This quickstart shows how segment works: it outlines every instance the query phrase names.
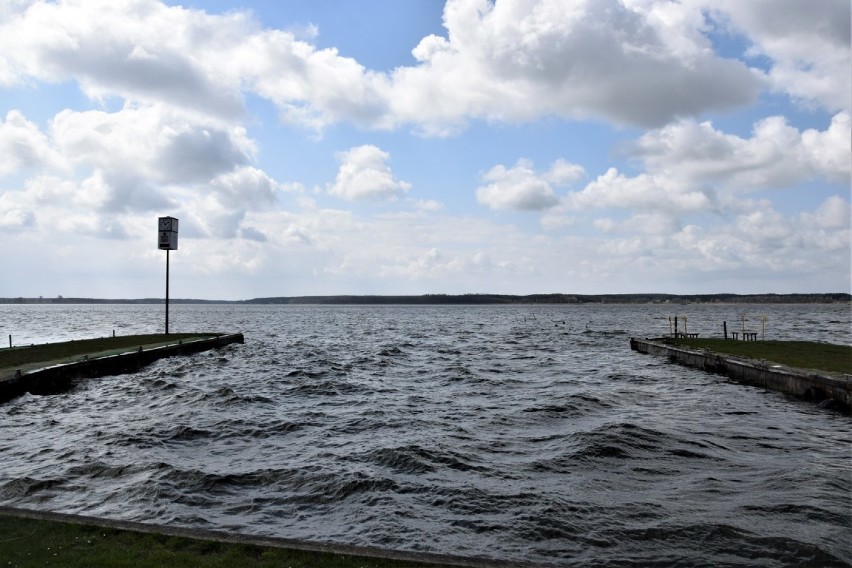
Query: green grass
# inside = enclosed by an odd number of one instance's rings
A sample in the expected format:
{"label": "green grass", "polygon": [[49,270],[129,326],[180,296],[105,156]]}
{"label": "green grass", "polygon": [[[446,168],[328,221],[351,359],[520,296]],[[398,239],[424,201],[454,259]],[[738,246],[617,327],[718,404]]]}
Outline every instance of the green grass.
{"label": "green grass", "polygon": [[0,369],[29,365],[36,363],[78,358],[95,353],[108,351],[125,349],[129,350],[143,346],[192,338],[211,337],[219,334],[199,333],[184,333],[182,334],[156,334],[123,336],[45,344],[40,345],[24,346],[0,349]]}
{"label": "green grass", "polygon": [[171,567],[202,568],[231,568],[237,566],[248,568],[276,567],[363,568],[418,567],[439,565],[378,559],[330,553],[302,551],[245,544],[238,544],[77,524],[0,515],[0,565],[4,568],[40,566],[59,566],[71,568],[108,567],[124,568]]}
{"label": "green grass", "polygon": [[807,369],[816,369],[836,373],[852,374],[852,346],[802,341],[744,341],[717,339],[678,339],[671,342],[689,348],[699,348],[711,351],[756,359],[760,359],[792,367]]}

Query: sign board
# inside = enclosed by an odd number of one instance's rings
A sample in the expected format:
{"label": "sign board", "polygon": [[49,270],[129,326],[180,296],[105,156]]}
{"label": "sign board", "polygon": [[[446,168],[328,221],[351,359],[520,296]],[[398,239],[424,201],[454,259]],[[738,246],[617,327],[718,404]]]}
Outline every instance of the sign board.
{"label": "sign board", "polygon": [[158,248],[161,250],[178,250],[178,219],[171,217],[160,217],[158,220]]}

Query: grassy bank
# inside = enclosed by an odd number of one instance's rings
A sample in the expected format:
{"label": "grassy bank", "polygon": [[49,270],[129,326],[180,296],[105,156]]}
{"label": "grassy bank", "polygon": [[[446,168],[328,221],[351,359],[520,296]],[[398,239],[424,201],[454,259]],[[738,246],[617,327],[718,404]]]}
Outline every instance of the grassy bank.
{"label": "grassy bank", "polygon": [[442,565],[380,559],[322,552],[303,551],[249,544],[239,544],[78,524],[0,515],[0,567],[19,567],[42,566],[84,567],[159,568],[164,566],[194,568],[230,568],[236,566],[249,568],[278,567],[376,568],[441,566]]}
{"label": "grassy bank", "polygon": [[218,334],[206,333],[186,333],[182,334],[156,334],[134,335],[102,338],[6,348],[0,349],[0,368],[6,368],[29,365],[42,362],[81,358],[85,355],[90,355],[94,353],[118,350],[128,350],[144,346],[150,346],[194,338],[212,337]]}
{"label": "grassy bank", "polygon": [[698,348],[721,353],[767,361],[802,369],[817,369],[834,373],[852,374],[852,346],[802,341],[740,341],[739,340],[709,339],[677,339],[672,343],[689,348]]}

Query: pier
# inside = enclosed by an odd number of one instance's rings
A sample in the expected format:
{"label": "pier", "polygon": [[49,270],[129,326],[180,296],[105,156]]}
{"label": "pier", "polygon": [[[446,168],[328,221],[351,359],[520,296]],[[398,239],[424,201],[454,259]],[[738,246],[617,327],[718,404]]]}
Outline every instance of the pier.
{"label": "pier", "polygon": [[735,380],[822,403],[829,400],[843,407],[848,413],[852,402],[852,377],[848,375],[831,373],[810,369],[800,369],[766,361],[740,357],[699,349],[692,349],[670,343],[663,338],[644,339],[630,338],[630,348],[641,353],[666,357],[671,361],[687,366],[725,375]]}
{"label": "pier", "polygon": [[[219,348],[235,343],[244,343],[243,333],[228,334],[204,334],[176,336],[168,341],[146,342],[144,336],[140,336],[140,341],[131,348],[100,350],[61,360],[39,360],[0,369],[0,404],[26,393],[42,395],[60,393],[71,389],[78,379],[134,372],[162,358],[196,353]],[[29,349],[25,347],[16,349]]]}

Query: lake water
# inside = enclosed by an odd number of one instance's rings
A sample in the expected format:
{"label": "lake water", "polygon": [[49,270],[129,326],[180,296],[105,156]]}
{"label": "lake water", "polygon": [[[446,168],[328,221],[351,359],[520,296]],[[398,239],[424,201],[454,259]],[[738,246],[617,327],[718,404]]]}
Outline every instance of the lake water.
{"label": "lake water", "polygon": [[[247,343],[188,357],[162,360],[137,373],[86,380],[68,394],[41,397],[26,395],[0,406],[0,503],[19,507],[309,540],[559,565],[826,566],[852,564],[852,418],[802,401],[630,351],[629,338],[667,333],[669,315],[687,316],[688,330],[706,336],[720,335],[723,319],[735,331],[746,313],[748,327],[760,332],[766,315],[765,337],[850,343],[850,305],[333,306],[171,306],[170,331],[244,331]],[[162,331],[162,306],[113,305],[0,305],[0,331],[18,344]]]}

